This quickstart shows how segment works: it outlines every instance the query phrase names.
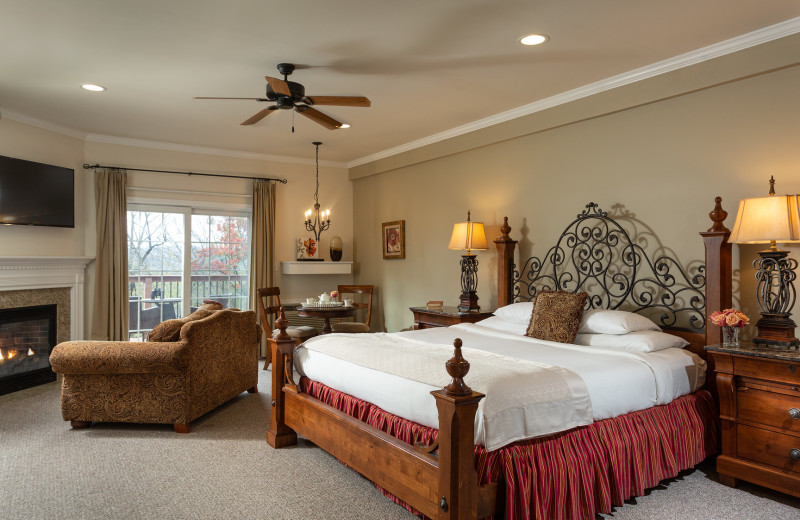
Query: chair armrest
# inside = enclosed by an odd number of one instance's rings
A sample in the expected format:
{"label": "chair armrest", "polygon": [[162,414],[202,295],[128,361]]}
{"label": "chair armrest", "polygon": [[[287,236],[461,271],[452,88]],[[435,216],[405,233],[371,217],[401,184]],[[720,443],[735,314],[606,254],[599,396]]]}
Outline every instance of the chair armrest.
{"label": "chair armrest", "polygon": [[186,341],[170,342],[150,342],[70,341],[55,346],[49,358],[53,372],[65,374],[112,374],[135,373],[176,373],[184,371],[188,367],[189,357],[189,349]]}

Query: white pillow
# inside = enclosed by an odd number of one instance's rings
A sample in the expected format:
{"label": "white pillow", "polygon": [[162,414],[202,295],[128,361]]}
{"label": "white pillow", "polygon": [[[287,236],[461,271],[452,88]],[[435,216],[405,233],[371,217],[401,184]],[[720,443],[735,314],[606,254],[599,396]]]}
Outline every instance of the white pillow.
{"label": "white pillow", "polygon": [[682,338],[674,335],[659,331],[638,331],[625,334],[577,334],[575,344],[595,347],[619,349],[640,352],[653,352],[668,348],[683,348],[690,343]]}
{"label": "white pillow", "polygon": [[512,334],[524,336],[526,334],[528,326],[528,322],[522,323],[509,321],[497,316],[492,316],[490,317],[476,322],[475,325],[486,327],[495,330]]}
{"label": "white pillow", "polygon": [[492,313],[496,316],[499,317],[508,322],[517,323],[524,323],[525,326],[529,325],[533,310],[533,302],[527,301],[529,302],[523,302],[511,304],[497,309]]}
{"label": "white pillow", "polygon": [[592,309],[584,312],[581,324],[577,334],[617,334],[617,335],[640,331],[661,331],[660,327],[648,318],[641,315],[626,311],[599,309]]}

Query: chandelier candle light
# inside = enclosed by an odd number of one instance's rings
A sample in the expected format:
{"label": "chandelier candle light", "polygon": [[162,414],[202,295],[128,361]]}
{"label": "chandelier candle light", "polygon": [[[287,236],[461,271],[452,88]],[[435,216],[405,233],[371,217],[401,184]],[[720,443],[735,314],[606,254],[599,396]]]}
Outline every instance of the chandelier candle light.
{"label": "chandelier candle light", "polygon": [[761,317],[756,324],[758,331],[753,343],[778,347],[797,347],[800,342],[795,335],[796,324],[790,317],[796,298],[794,283],[798,261],[788,257],[789,252],[776,248],[776,243],[800,243],[800,195],[775,195],[774,178],[770,178],[770,196],[741,200],[735,224],[729,240],[733,243],[748,244],[770,244],[770,248],[759,252],[759,257],[752,264],[756,268],[757,296]]}
{"label": "chandelier candle light", "polygon": [[481,309],[478,304],[478,297],[476,293],[478,280],[477,278],[478,262],[471,250],[484,250],[488,249],[483,222],[471,222],[469,210],[467,222],[455,223],[448,248],[452,250],[467,250],[466,254],[462,255],[461,266],[461,284],[462,292],[458,308],[459,312],[477,312]]}
{"label": "chandelier candle light", "polygon": [[[306,230],[314,233],[317,244],[319,244],[319,239],[322,232],[330,228],[330,210],[320,211],[320,205],[318,201],[319,181],[319,147],[323,142],[313,142],[316,148],[316,185],[314,197],[315,202],[312,210],[310,209],[305,212],[305,224]],[[311,219],[313,214],[313,224]]]}

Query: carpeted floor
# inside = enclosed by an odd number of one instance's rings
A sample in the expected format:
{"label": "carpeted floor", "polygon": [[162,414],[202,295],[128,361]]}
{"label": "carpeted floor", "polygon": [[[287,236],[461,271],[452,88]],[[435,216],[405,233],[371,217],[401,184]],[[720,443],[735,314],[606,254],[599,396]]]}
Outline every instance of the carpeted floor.
{"label": "carpeted floor", "polygon": [[[264,441],[268,420],[270,372],[261,372],[258,394],[244,394],[192,423],[192,434],[176,435],[171,426],[149,425],[96,424],[86,430],[73,430],[60,417],[58,383],[53,383],[0,397],[0,519],[14,520],[63,519],[272,519],[403,519],[416,518],[381,495],[373,485],[307,441],[301,440],[297,447],[273,451]],[[713,464],[706,463],[696,470],[687,471],[602,518],[627,519],[800,519],[800,500],[747,484],[737,491],[714,482]]]}

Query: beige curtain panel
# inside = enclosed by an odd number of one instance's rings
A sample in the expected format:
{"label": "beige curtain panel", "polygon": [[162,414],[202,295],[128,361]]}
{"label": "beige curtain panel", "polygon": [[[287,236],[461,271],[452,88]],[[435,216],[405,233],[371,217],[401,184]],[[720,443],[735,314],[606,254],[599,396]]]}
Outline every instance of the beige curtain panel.
{"label": "beige curtain panel", "polygon": [[[256,301],[258,288],[274,286],[274,248],[275,226],[275,184],[265,180],[254,180],[252,196],[251,241],[250,270],[250,309],[259,312]],[[267,357],[266,333],[271,334],[271,323],[261,340],[260,357]]]}
{"label": "beige curtain panel", "polygon": [[106,340],[117,341],[128,340],[128,275],[127,246],[127,209],[126,198],[127,174],[126,170],[106,169],[95,171],[95,186],[97,245],[96,272],[92,330],[91,336],[93,340]]}

